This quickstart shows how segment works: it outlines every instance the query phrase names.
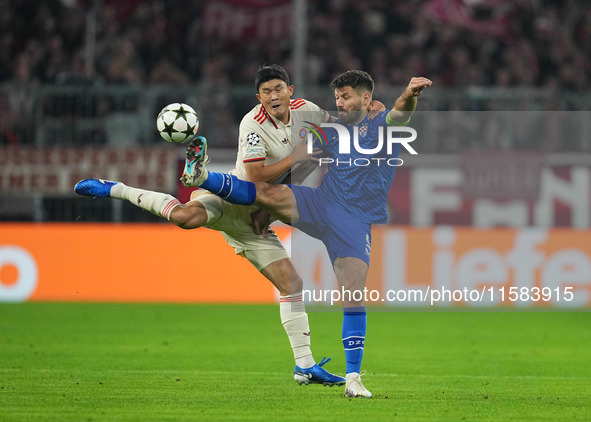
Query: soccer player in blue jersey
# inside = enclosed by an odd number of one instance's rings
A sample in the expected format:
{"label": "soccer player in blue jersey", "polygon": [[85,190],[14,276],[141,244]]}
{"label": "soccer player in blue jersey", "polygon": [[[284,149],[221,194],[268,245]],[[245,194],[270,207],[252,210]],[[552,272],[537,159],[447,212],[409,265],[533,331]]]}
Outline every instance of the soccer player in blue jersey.
{"label": "soccer player in blue jersey", "polygon": [[[368,270],[371,246],[371,224],[387,222],[386,202],[388,192],[394,177],[396,166],[386,165],[378,159],[397,159],[401,146],[398,142],[390,152],[385,147],[369,155],[358,151],[352,145],[348,153],[340,153],[338,132],[328,130],[325,149],[332,161],[318,188],[292,185],[275,185],[247,182],[227,174],[208,172],[205,166],[207,145],[204,137],[195,138],[188,146],[185,170],[181,180],[187,186],[200,186],[232,203],[247,205],[254,203],[266,209],[275,217],[322,241],[326,247],[340,287],[349,292],[364,291]],[[354,139],[354,130],[357,130],[359,149],[365,152],[376,147],[380,130],[388,126],[407,125],[416,107],[417,99],[425,87],[433,85],[429,79],[421,77],[412,79],[392,108],[381,113],[374,119],[368,119],[367,107],[372,99],[374,83],[369,73],[353,69],[338,76],[331,83],[335,96],[339,122],[348,132],[350,141]],[[363,384],[360,376],[367,321],[364,300],[355,300],[356,294],[342,300],[344,313],[342,329],[342,336],[346,360],[346,395],[350,397],[372,397]],[[370,160],[373,165],[354,166],[356,159]]]}

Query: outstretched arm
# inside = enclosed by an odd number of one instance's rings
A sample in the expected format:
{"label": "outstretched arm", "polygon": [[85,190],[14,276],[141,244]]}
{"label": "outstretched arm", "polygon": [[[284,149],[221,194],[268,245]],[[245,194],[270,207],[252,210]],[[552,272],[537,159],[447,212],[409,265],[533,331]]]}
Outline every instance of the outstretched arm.
{"label": "outstretched arm", "polygon": [[393,108],[389,113],[387,119],[395,124],[407,124],[416,108],[417,102],[417,98],[422,92],[424,88],[432,85],[432,81],[423,77],[413,77],[401,95],[396,101]]}

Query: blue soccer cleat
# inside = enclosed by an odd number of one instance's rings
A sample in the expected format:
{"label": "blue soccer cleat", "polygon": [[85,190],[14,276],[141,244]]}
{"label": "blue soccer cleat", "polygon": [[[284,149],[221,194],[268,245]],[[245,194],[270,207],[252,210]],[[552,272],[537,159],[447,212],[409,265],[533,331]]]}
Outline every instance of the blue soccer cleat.
{"label": "blue soccer cleat", "polygon": [[75,192],[80,195],[96,197],[109,197],[112,187],[119,182],[105,180],[101,179],[84,179],[77,183],[74,188]]}
{"label": "blue soccer cleat", "polygon": [[187,147],[186,154],[186,160],[184,170],[180,180],[187,187],[196,187],[201,185],[207,178],[208,171],[205,166],[208,163],[209,159],[207,155],[207,142],[205,137],[201,136],[195,136],[190,142]]}
{"label": "blue soccer cleat", "polygon": [[316,364],[310,368],[303,369],[297,366],[295,367],[294,376],[294,380],[300,384],[322,384],[326,386],[331,386],[338,385],[336,386],[344,385],[346,382],[345,378],[332,374],[321,367],[329,362],[332,358],[323,358],[319,364]]}

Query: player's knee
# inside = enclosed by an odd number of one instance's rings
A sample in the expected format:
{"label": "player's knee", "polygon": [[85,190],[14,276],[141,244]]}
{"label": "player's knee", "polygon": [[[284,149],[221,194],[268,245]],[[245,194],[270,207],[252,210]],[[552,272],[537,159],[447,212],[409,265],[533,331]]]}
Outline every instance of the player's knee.
{"label": "player's knee", "polygon": [[263,182],[257,182],[256,185],[257,196],[256,200],[259,204],[266,205],[275,206],[279,205],[284,194],[284,189],[289,189],[285,185],[275,184],[271,184]]}
{"label": "player's knee", "polygon": [[264,182],[255,182],[256,192],[257,196],[255,201],[260,202],[266,203],[271,196],[273,191],[274,185]]}

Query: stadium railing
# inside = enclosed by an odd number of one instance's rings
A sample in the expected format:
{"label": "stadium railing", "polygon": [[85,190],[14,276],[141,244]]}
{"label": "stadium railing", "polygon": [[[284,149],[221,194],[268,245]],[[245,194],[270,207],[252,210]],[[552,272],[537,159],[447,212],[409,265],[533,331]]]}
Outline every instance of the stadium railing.
{"label": "stadium railing", "polygon": [[[155,129],[155,118],[162,107],[173,102],[185,102],[197,110],[201,124],[212,144],[219,148],[234,148],[239,121],[257,102],[251,86],[212,87],[199,85],[181,86],[126,86],[97,84],[70,86],[3,83],[0,87],[0,104],[2,111],[0,122],[0,145],[21,145],[59,147],[98,145],[121,146],[154,144],[162,141]],[[499,88],[473,87],[464,89],[448,88],[434,88],[421,98],[421,110],[430,111],[465,110],[483,111],[492,110],[591,110],[591,94],[557,93],[549,90],[522,88],[503,89]],[[333,94],[325,87],[309,87],[305,90],[307,98],[330,110],[334,102]],[[376,88],[376,98],[387,104],[398,96],[403,87]],[[296,91],[294,97],[302,96],[302,90]]]}

